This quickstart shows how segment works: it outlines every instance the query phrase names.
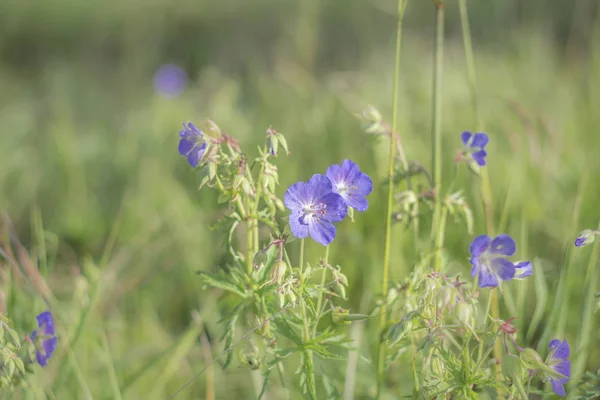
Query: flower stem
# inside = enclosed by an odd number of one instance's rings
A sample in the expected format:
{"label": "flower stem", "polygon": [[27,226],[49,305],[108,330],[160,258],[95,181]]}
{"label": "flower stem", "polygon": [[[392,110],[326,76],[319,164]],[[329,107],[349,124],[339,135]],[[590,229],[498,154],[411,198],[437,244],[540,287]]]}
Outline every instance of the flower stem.
{"label": "flower stem", "polygon": [[444,29],[444,22],[445,18],[444,9],[444,0],[434,0],[435,10],[435,32],[434,55],[433,91],[432,114],[432,165],[435,200],[433,221],[434,231],[434,249],[435,253],[434,266],[435,271],[441,271],[441,258],[444,234],[441,230],[442,214],[441,194],[442,162],[441,124],[442,112],[442,93],[443,71]]}
{"label": "flower stem", "polygon": [[247,270],[248,276],[252,277],[253,265],[253,220],[249,214],[250,210],[250,201],[247,197],[246,202],[246,210],[247,208],[246,216],[247,244]]}
{"label": "flower stem", "polygon": [[[307,371],[306,371],[308,383],[307,385],[310,391],[310,395],[313,400],[317,400],[315,378],[313,364],[312,350],[305,349],[305,357],[307,357]],[[301,303],[302,304],[301,309],[303,324],[303,343],[306,343],[310,340],[309,325],[306,308],[306,300],[303,299]],[[299,264],[299,268],[301,275],[304,268],[304,256],[305,240],[301,239],[300,245]],[[305,282],[301,277],[301,286],[303,289],[300,296],[304,297],[304,290]]]}
{"label": "flower stem", "polygon": [[[253,226],[253,234],[254,244],[253,242],[254,253],[257,253],[259,250],[259,243],[258,220],[258,215],[260,199],[262,192],[263,183],[262,182],[263,178],[266,159],[263,159],[261,165],[258,176],[256,182],[256,191],[254,207]],[[266,151],[266,147],[264,150]]]}
{"label": "flower stem", "polygon": [[[476,78],[474,60],[466,0],[459,0],[459,5],[464,47],[465,47],[465,56],[472,106],[475,117],[477,130],[483,130],[483,123],[479,111]],[[481,192],[484,208],[487,234],[493,236],[494,229],[493,224],[492,199],[490,180],[487,168],[481,168]],[[496,340],[494,344],[493,351],[494,358],[497,360],[496,369],[496,375],[497,379],[501,379],[501,370],[500,365],[502,358],[502,346],[500,342]],[[499,319],[499,303],[497,291],[493,290],[490,294],[492,319]],[[497,394],[502,397],[499,389]]]}
{"label": "flower stem", "polygon": [[[317,314],[313,328],[312,337],[316,336],[319,320],[321,316],[321,312],[323,293],[320,289],[319,291],[317,305],[316,310]],[[322,288],[325,284],[327,272],[327,267],[329,254],[329,250],[330,246],[326,246],[324,261],[324,265],[320,285]]]}
{"label": "flower stem", "polygon": [[[390,261],[391,239],[391,228],[394,185],[394,171],[396,140],[398,99],[398,95],[400,64],[400,57],[402,33],[402,25],[405,7],[405,0],[398,0],[398,13],[395,56],[395,62],[393,84],[392,117],[392,130],[390,137],[388,179],[388,194],[386,215],[383,269],[382,290],[382,300],[380,324],[381,335],[387,324],[387,299]],[[381,394],[384,377],[385,357],[385,343],[381,338],[379,343],[377,376],[378,381],[377,390],[377,399]]]}
{"label": "flower stem", "polygon": [[[577,343],[578,343],[575,353],[578,357],[574,360],[572,373],[569,385],[572,389],[576,386],[584,372],[588,356],[594,346],[590,346],[590,340],[593,336],[592,331],[594,324],[593,318],[594,312],[594,308],[595,294],[597,290],[598,270],[597,266],[598,252],[598,244],[595,242],[590,258],[585,276],[585,280],[588,284],[585,299]],[[576,391],[571,389],[569,398],[573,398],[571,394]]]}

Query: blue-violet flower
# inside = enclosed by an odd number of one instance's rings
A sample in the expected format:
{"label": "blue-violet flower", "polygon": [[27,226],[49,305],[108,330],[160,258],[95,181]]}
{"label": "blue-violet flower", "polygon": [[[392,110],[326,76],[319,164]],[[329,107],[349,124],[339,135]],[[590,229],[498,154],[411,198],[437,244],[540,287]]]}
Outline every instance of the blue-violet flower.
{"label": "blue-violet flower", "polygon": [[51,357],[57,346],[57,341],[58,339],[55,334],[55,329],[52,315],[48,310],[40,314],[36,317],[39,329],[34,330],[31,335],[31,339],[35,345],[36,351],[36,358],[40,366],[46,366],[50,357]]}
{"label": "blue-violet flower", "polygon": [[159,68],[154,75],[154,81],[153,81],[155,90],[163,96],[173,98],[178,96],[186,89],[188,78],[186,72],[178,66],[171,64],[166,64]]}
{"label": "blue-violet flower", "polygon": [[471,243],[470,248],[472,269],[471,276],[478,276],[478,282],[480,287],[495,287],[499,285],[499,280],[512,280],[515,276],[516,268],[522,268],[525,274],[529,272],[530,264],[523,262],[516,265],[506,258],[515,254],[516,248],[515,242],[508,234],[502,234],[493,239],[486,235],[476,237]]}
{"label": "blue-violet flower", "polygon": [[461,137],[465,151],[469,153],[475,162],[480,166],[486,166],[486,160],[485,158],[487,155],[485,148],[489,141],[489,136],[485,133],[479,133],[471,134],[471,132],[466,131],[461,134]]}
{"label": "blue-violet flower", "polygon": [[347,213],[347,207],[342,197],[338,194],[332,192],[332,182],[324,175],[316,174],[307,182],[299,182],[290,186],[284,196],[284,203],[291,212],[289,218],[290,228],[294,236],[302,239],[309,236],[322,245],[327,245],[332,242],[336,234],[336,229],[333,223],[343,220]]}
{"label": "blue-violet flower", "polygon": [[339,194],[347,205],[361,212],[365,211],[368,207],[368,200],[364,197],[371,193],[372,189],[372,180],[368,175],[362,172],[357,164],[350,160],[345,159],[340,166],[336,164],[332,165],[327,169],[326,174],[332,184],[333,192]]}
{"label": "blue-violet flower", "polygon": [[189,122],[187,125],[183,123],[184,129],[180,131],[179,153],[187,158],[189,163],[193,167],[197,167],[200,159],[201,159],[207,147],[207,143],[204,139],[204,135],[193,123]]}
{"label": "blue-violet flower", "polygon": [[567,383],[571,375],[571,363],[568,359],[570,355],[570,348],[567,340],[562,341],[555,339],[549,343],[550,353],[546,362],[547,365],[555,371],[565,376],[565,378],[556,378],[550,377],[551,383],[553,390],[558,396],[566,396],[565,390],[563,385]]}

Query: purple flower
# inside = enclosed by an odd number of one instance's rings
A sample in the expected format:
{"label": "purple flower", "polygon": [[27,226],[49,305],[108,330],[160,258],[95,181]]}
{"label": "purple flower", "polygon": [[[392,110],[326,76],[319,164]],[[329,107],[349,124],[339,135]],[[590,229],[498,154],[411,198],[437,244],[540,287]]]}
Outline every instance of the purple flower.
{"label": "purple flower", "polygon": [[563,385],[567,383],[571,375],[571,363],[568,359],[570,355],[570,348],[567,340],[562,341],[555,339],[549,343],[550,353],[546,362],[549,367],[560,374],[564,375],[566,378],[558,378],[550,377],[553,390],[557,395],[562,396],[566,395]]}
{"label": "purple flower", "polygon": [[489,143],[489,138],[487,134],[483,133],[479,133],[471,134],[471,132],[466,131],[461,134],[461,137],[465,151],[470,154],[474,161],[480,166],[486,166],[486,158],[487,154],[484,148]]}
{"label": "purple flower", "polygon": [[158,69],[154,76],[154,87],[156,91],[165,96],[173,98],[179,96],[186,88],[188,77],[184,70],[177,66],[172,64],[167,64]]}
{"label": "purple flower", "polygon": [[471,260],[472,267],[471,276],[478,275],[479,287],[494,287],[498,286],[500,280],[510,280],[514,278],[517,268],[522,269],[526,274],[531,266],[524,262],[516,265],[506,258],[515,254],[516,248],[515,242],[508,234],[502,234],[493,239],[486,235],[479,236],[474,239],[470,246]]}
{"label": "purple flower", "polygon": [[343,199],[347,206],[351,207],[360,212],[365,211],[368,207],[368,200],[364,197],[371,193],[372,189],[372,182],[371,178],[360,170],[357,164],[350,160],[345,159],[341,166],[336,164],[332,165],[327,169],[326,174],[332,184],[333,192],[339,194]]}
{"label": "purple flower", "polygon": [[284,196],[284,203],[291,212],[289,218],[290,229],[295,236],[302,239],[309,236],[319,243],[325,246],[332,242],[336,234],[334,223],[343,220],[347,213],[347,207],[342,197],[338,194],[332,192],[332,182],[324,175],[316,174],[307,182],[299,182],[290,186]]}
{"label": "purple flower", "polygon": [[47,365],[50,357],[51,357],[57,346],[57,338],[55,334],[54,322],[51,314],[48,310],[36,316],[39,329],[34,330],[31,335],[31,337],[36,349],[36,357],[37,361],[42,367]]}
{"label": "purple flower", "polygon": [[576,247],[581,247],[594,243],[596,239],[596,235],[598,234],[598,231],[594,231],[587,229],[578,234],[578,236],[575,241],[574,243]]}
{"label": "purple flower", "polygon": [[189,163],[193,167],[197,167],[200,159],[201,159],[207,147],[207,143],[204,139],[204,135],[193,123],[189,122],[187,125],[183,123],[184,129],[180,131],[179,153],[187,158]]}
{"label": "purple flower", "polygon": [[533,271],[532,263],[529,261],[519,261],[514,264],[515,266],[515,274],[514,278],[517,279],[521,279],[532,275]]}

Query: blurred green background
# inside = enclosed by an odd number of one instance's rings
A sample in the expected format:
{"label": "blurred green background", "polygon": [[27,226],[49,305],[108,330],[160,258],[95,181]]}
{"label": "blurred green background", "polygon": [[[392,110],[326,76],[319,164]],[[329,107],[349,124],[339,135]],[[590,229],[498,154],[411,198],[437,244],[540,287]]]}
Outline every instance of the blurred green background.
{"label": "blurred green background", "polygon": [[[214,269],[223,264],[222,233],[207,228],[216,219],[217,199],[210,191],[196,191],[200,178],[177,153],[178,132],[183,121],[214,120],[226,132],[238,138],[246,152],[253,154],[269,125],[286,135],[292,155],[278,157],[282,195],[288,186],[347,158],[357,161],[375,180],[369,211],[342,225],[330,258],[343,267],[350,279],[349,308],[368,313],[380,289],[380,268],[383,250],[387,143],[364,134],[355,114],[371,103],[390,118],[396,1],[389,0],[254,0],[106,0],[3,0],[0,6],[0,194],[1,245],[23,264],[39,269],[61,306],[58,312],[64,335],[73,336],[83,315],[86,321],[70,356],[63,349],[35,379],[49,398],[164,399],[205,365],[211,341],[216,355],[223,326],[216,323],[229,309],[201,288],[193,271]],[[497,222],[519,242],[519,257],[537,260],[550,297],[538,306],[532,281],[523,283],[530,298],[518,319],[523,329],[537,306],[547,310],[541,325],[528,340],[533,346],[550,312],[565,250],[579,230],[597,226],[600,197],[600,134],[600,8],[596,0],[469,1],[481,114],[491,141],[488,158]],[[430,146],[433,7],[430,0],[411,0],[406,11],[400,83],[399,130],[409,159],[430,165]],[[469,94],[458,8],[455,0],[448,0],[442,125],[447,185],[462,130],[476,130]],[[19,328],[29,331],[44,306],[36,291],[2,264],[3,307]],[[235,364],[224,372],[217,365],[177,398],[205,398],[206,380],[214,375],[217,399],[253,398],[251,372]],[[575,341],[581,317],[584,273],[589,251],[575,253],[568,278],[570,313],[565,337]],[[192,80],[179,98],[166,99],[154,91],[151,80],[158,66],[172,62],[184,68]],[[414,244],[401,226],[395,227],[392,278],[402,279],[416,260]],[[450,224],[446,241],[448,254],[467,276],[468,245],[472,238],[460,224]],[[458,185],[463,186],[475,212],[475,235],[484,231],[483,216],[474,177],[461,168]],[[357,398],[367,398],[374,367],[361,362],[356,387]],[[377,340],[376,322],[364,331],[362,348],[367,358]],[[589,350],[588,368],[600,368],[600,348]],[[392,379],[401,387],[411,376],[400,366]],[[307,253],[316,261],[322,252],[316,244]],[[590,343],[599,343],[596,330]],[[33,398],[45,398],[40,389]]]}

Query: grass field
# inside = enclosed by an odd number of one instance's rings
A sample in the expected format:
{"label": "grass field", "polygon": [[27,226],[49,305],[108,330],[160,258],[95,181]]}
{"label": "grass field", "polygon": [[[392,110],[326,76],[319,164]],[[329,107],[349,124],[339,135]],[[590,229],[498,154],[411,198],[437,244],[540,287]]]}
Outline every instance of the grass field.
{"label": "grass field", "polygon": [[[219,292],[202,288],[195,270],[213,271],[225,263],[224,232],[209,229],[218,214],[217,197],[207,190],[196,191],[201,178],[176,151],[181,122],[211,119],[253,154],[270,125],[287,136],[291,155],[278,157],[281,196],[289,185],[348,157],[358,163],[375,181],[369,210],[352,224],[344,222],[329,257],[347,273],[350,284],[346,309],[369,314],[381,290],[388,142],[365,134],[356,114],[372,103],[391,121],[395,2],[307,1],[301,4],[262,0],[242,5],[235,1],[153,2],[139,14],[137,1],[81,4],[64,0],[25,3],[9,2],[0,23],[4,30],[0,43],[0,246],[30,278],[24,279],[8,261],[2,261],[0,308],[22,333],[34,329],[34,315],[46,309],[40,293],[50,296],[58,323],[59,347],[48,368],[37,368],[19,399],[166,399],[223,349],[221,318],[231,311],[232,303],[217,301]],[[526,344],[535,348],[558,303],[569,305],[561,334],[571,342],[574,358],[586,356],[586,370],[600,369],[599,314],[591,317],[587,343],[579,340],[587,289],[597,273],[587,272],[591,246],[574,252],[571,244],[580,230],[598,226],[600,195],[600,134],[600,12],[594,2],[578,1],[571,7],[547,0],[540,18],[535,6],[520,8],[517,1],[504,5],[474,4],[471,11],[480,113],[491,142],[487,150],[496,230],[510,233],[519,243],[519,257],[536,260],[536,278],[518,283],[519,294],[502,304],[504,315],[513,316]],[[431,130],[433,6],[408,3],[401,60],[398,128],[408,159],[431,165]],[[456,4],[448,0],[442,115],[443,180],[449,184],[462,130],[476,130]],[[225,372],[217,362],[176,398],[185,399],[216,399],[254,398],[262,383],[260,375],[240,365],[236,355],[247,346],[243,342],[234,351],[234,361]],[[366,361],[377,358],[378,325],[376,320],[351,325],[346,331],[360,340],[361,357],[354,385],[357,400],[371,398],[375,368]],[[164,98],[152,89],[152,73],[165,61],[183,65],[191,77],[188,89],[177,99]],[[402,280],[414,266],[418,246],[408,229],[397,223],[393,229],[391,280]],[[469,278],[468,245],[473,238],[462,225],[449,221],[444,252],[455,272]],[[475,180],[462,168],[457,179],[474,211],[474,235],[485,230],[484,213]],[[412,372],[402,364],[395,364],[388,377],[389,399],[411,394]],[[310,242],[306,251],[317,261],[320,247]],[[565,299],[555,299],[560,280],[566,286]],[[330,363],[343,379],[346,362]],[[266,398],[284,398],[275,386]],[[290,381],[296,365],[290,360]],[[582,30],[570,31],[575,21]]]}

